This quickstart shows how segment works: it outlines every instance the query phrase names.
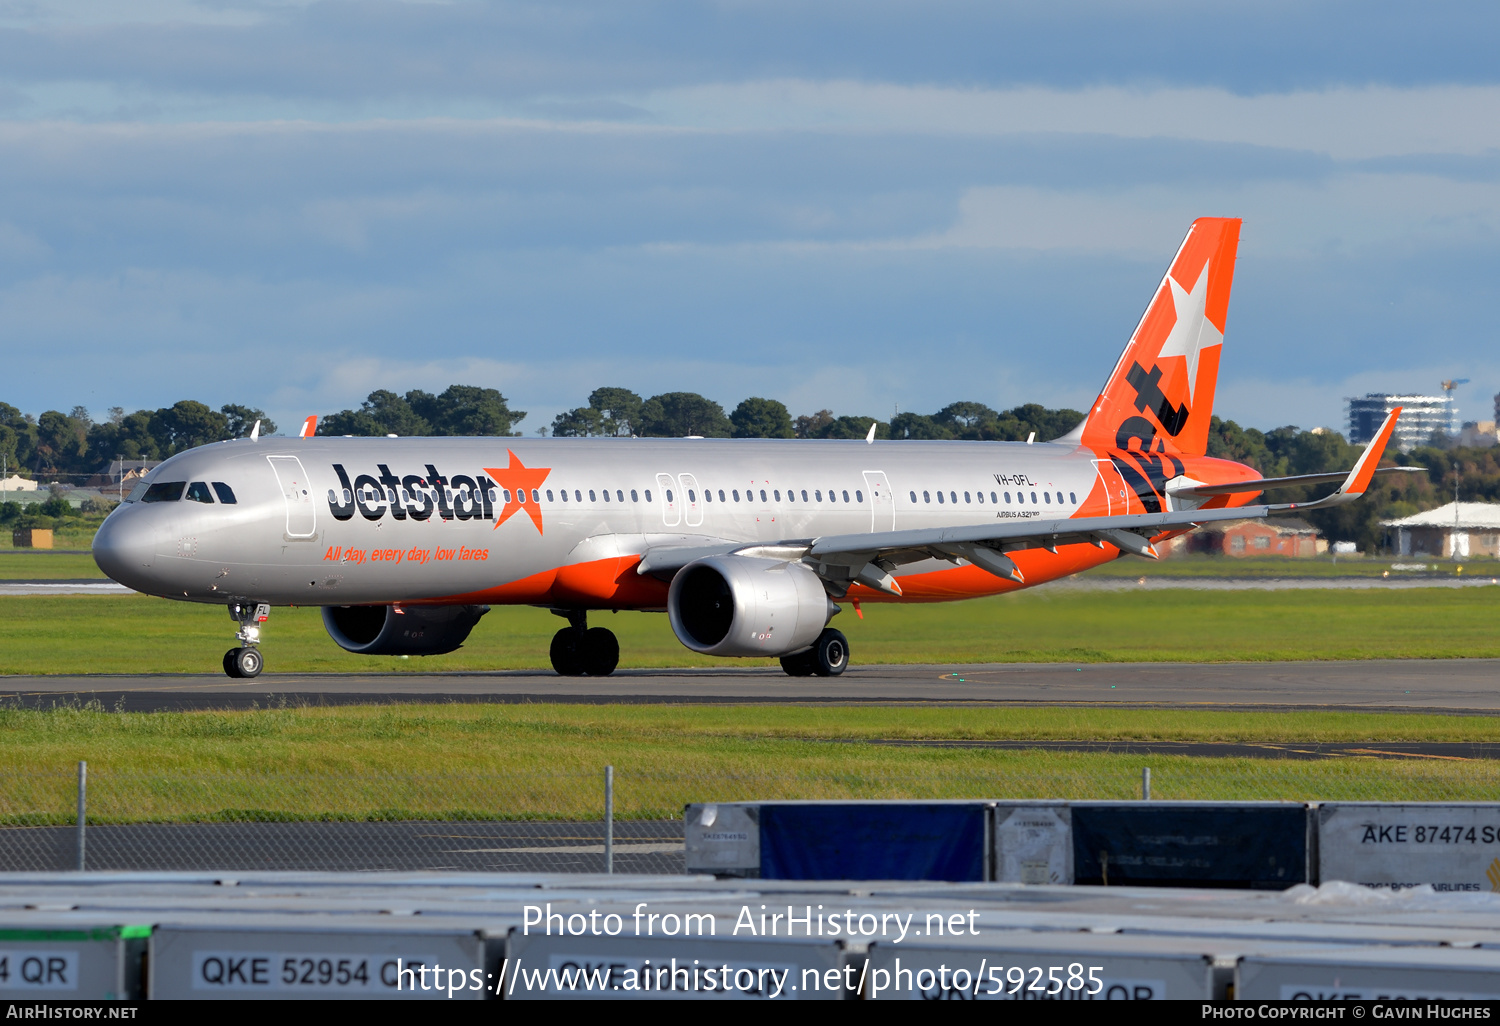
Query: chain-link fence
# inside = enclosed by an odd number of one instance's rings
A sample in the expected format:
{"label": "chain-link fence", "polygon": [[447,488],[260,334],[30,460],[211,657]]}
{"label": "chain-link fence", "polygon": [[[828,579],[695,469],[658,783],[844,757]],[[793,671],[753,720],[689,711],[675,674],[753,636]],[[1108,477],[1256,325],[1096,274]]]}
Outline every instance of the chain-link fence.
{"label": "chain-link fence", "polygon": [[78,869],[81,854],[87,868],[99,870],[409,870],[603,872],[608,842],[615,873],[675,873],[685,871],[682,811],[686,803],[802,799],[1140,799],[1143,768],[1150,765],[1153,800],[1278,800],[1472,801],[1500,799],[1500,760],[1390,760],[1339,758],[1316,761],[1100,755],[1041,755],[1011,752],[959,767],[935,757],[931,764],[887,769],[866,763],[842,772],[823,764],[801,768],[771,761],[759,772],[709,773],[702,769],[620,768],[614,772],[612,816],[605,820],[605,768],[566,768],[524,773],[357,773],[89,770],[83,833],[78,830],[79,776],[73,770],[0,772],[0,871]]}

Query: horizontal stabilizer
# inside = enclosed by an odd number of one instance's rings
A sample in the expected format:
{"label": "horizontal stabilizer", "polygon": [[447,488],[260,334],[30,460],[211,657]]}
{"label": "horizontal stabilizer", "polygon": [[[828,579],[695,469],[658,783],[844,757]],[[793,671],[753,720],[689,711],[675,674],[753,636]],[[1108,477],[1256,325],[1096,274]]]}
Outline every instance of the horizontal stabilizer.
{"label": "horizontal stabilizer", "polygon": [[[1221,484],[1192,486],[1177,488],[1169,487],[1170,495],[1177,496],[1206,497],[1216,495],[1256,493],[1268,490],[1299,486],[1312,485],[1347,480],[1348,472],[1335,472],[1248,480]],[[1378,467],[1374,472],[1375,476],[1425,472],[1427,467]]]}

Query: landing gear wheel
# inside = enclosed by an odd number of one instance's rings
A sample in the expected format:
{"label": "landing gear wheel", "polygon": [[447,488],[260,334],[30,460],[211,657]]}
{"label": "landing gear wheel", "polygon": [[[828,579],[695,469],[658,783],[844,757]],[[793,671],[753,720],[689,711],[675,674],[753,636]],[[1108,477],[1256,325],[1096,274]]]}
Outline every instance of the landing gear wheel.
{"label": "landing gear wheel", "polygon": [[780,662],[785,673],[794,677],[806,677],[815,674],[814,653],[812,649],[803,652],[781,657]]}
{"label": "landing gear wheel", "polygon": [[225,674],[229,677],[238,679],[240,676],[235,661],[239,649],[230,649],[224,654],[222,663]]}
{"label": "landing gear wheel", "polygon": [[836,676],[842,674],[848,665],[849,651],[847,639],[840,631],[830,628],[825,628],[815,643],[811,652],[813,664],[813,672],[820,676]]}
{"label": "landing gear wheel", "polygon": [[579,642],[582,633],[571,627],[565,627],[557,632],[553,637],[550,648],[550,657],[553,668],[560,676],[580,676],[585,672]]}
{"label": "landing gear wheel", "polygon": [[263,658],[258,649],[247,647],[242,647],[229,651],[228,656],[235,671],[233,675],[239,678],[253,678],[259,675],[263,668]]}
{"label": "landing gear wheel", "polygon": [[583,672],[591,676],[607,676],[613,673],[619,661],[619,646],[616,637],[609,629],[594,626],[583,633],[581,651]]}

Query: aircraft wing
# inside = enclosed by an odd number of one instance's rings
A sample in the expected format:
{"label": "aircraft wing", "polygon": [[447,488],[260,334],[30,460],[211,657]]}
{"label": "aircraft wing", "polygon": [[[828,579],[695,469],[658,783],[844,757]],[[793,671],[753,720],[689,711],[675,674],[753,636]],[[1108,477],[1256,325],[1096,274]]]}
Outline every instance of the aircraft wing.
{"label": "aircraft wing", "polygon": [[1269,507],[1255,506],[1051,520],[1039,520],[822,537],[812,540],[804,557],[831,584],[856,581],[897,596],[901,591],[891,572],[901,565],[934,558],[952,561],[963,559],[1001,578],[1024,584],[1024,577],[1006,553],[1035,547],[1055,552],[1058,545],[1089,543],[1101,548],[1107,543],[1123,551],[1153,559],[1158,558],[1150,539],[1164,532],[1194,527],[1207,522],[1263,517],[1269,512]]}
{"label": "aircraft wing", "polygon": [[643,557],[636,572],[668,576],[695,560],[711,555],[728,554],[803,561],[811,564],[830,585],[846,587],[856,580],[891,594],[901,594],[890,572],[902,565],[935,558],[949,561],[966,560],[1003,578],[1024,584],[1024,579],[1006,552],[1030,548],[1056,549],[1057,545],[1090,543],[1102,548],[1105,543],[1146,558],[1157,558],[1149,539],[1163,532],[1191,527],[1207,522],[1262,517],[1270,511],[1266,506],[1228,508],[1067,519],[1011,521],[988,524],[852,534],[776,542],[704,547],[651,548]]}
{"label": "aircraft wing", "polygon": [[999,577],[1024,585],[1024,577],[1007,553],[1036,547],[1055,552],[1059,545],[1087,543],[1101,548],[1106,544],[1153,560],[1158,557],[1150,539],[1163,533],[1217,521],[1259,518],[1276,513],[1326,508],[1354,501],[1369,487],[1401,411],[1399,407],[1390,414],[1335,493],[1314,502],[1211,508],[1112,516],[999,522],[986,524],[852,534],[739,545],[652,548],[643,555],[636,572],[669,577],[694,560],[712,555],[729,554],[805,562],[814,568],[834,593],[842,595],[854,581],[898,597],[902,590],[892,573],[902,565],[933,559],[969,562]]}

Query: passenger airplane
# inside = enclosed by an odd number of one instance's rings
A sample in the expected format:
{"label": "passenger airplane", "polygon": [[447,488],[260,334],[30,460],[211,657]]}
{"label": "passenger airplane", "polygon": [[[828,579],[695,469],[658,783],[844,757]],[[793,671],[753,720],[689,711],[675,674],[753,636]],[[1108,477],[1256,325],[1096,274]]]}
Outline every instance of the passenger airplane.
{"label": "passenger airplane", "polygon": [[[434,655],[456,650],[492,604],[545,606],[569,621],[551,642],[551,664],[562,675],[608,675],[618,665],[618,643],[610,630],[586,625],[589,610],[664,610],[678,639],[693,651],[718,656],[774,656],[791,676],[840,674],[849,663],[848,641],[828,624],[844,602],[947,601],[1008,592],[1077,573],[1127,554],[1155,559],[1154,544],[1204,523],[1352,502],[1368,488],[1400,411],[1392,413],[1351,472],[1265,480],[1249,467],[1205,455],[1240,226],[1238,218],[1195,220],[1100,395],[1075,431],[1047,443],[867,441],[314,437],[245,439],[204,446],[176,455],[156,468],[104,522],[92,546],[97,563],[112,579],[149,595],[226,605],[240,628],[222,663],[230,677],[253,677],[262,670],[261,635],[271,606],[320,606],[328,634],[347,651],[375,655]],[[1341,479],[1336,492],[1312,504],[1250,505],[1262,490]]]}

